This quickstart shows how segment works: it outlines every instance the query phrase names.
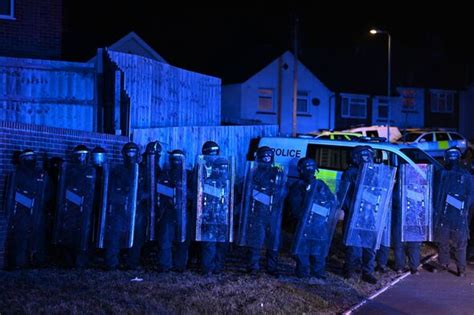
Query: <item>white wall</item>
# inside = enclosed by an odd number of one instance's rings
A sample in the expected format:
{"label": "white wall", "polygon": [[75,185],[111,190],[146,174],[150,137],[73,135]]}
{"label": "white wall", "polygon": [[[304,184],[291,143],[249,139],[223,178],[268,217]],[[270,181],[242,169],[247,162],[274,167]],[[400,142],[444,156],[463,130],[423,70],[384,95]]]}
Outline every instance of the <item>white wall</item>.
{"label": "white wall", "polygon": [[[286,134],[291,134],[292,126],[293,86],[293,55],[289,52],[287,52],[280,57],[268,65],[248,80],[241,84],[241,112],[239,118],[246,119],[256,119],[266,124],[278,124],[278,103],[279,65],[283,66],[281,70],[281,99],[282,109],[281,118],[282,122],[281,133]],[[297,133],[304,133],[318,129],[326,129],[330,128],[329,115],[329,102],[335,101],[331,98],[332,92],[309,71],[303,64],[299,63],[298,68],[298,90],[308,92],[308,116],[297,116]],[[274,101],[274,109],[273,113],[257,113],[258,101],[258,88],[268,88],[273,89]],[[233,102],[230,98],[235,97],[235,91],[231,87],[228,91],[224,85],[222,92],[224,97],[222,102],[223,110],[232,115],[236,113],[223,109],[229,107]],[[310,101],[314,98],[320,98],[320,106],[313,106]]]}
{"label": "white wall", "polygon": [[392,108],[392,116],[395,121],[397,126],[403,128],[424,127],[424,105],[425,107],[424,100],[425,100],[424,89],[420,88],[408,87],[398,87],[397,90],[400,96],[398,101]]}

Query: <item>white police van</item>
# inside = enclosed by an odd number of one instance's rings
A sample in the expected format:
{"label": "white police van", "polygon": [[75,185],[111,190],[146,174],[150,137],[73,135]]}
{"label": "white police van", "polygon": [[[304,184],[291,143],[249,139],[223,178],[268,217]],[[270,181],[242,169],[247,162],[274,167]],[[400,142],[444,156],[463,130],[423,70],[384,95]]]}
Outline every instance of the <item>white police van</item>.
{"label": "white police van", "polygon": [[334,191],[344,170],[348,168],[351,161],[351,152],[354,147],[362,145],[367,145],[373,148],[375,152],[375,159],[376,163],[383,163],[387,165],[396,166],[404,163],[413,164],[434,164],[436,170],[442,168],[441,164],[424,152],[415,146],[403,144],[391,144],[384,142],[369,142],[349,141],[325,140],[314,138],[263,137],[259,140],[258,147],[267,146],[273,149],[275,154],[275,162],[288,170],[288,175],[290,180],[294,180],[298,177],[297,166],[298,160],[303,157],[308,157],[314,159],[317,163],[319,167],[318,178],[324,180],[333,191]]}

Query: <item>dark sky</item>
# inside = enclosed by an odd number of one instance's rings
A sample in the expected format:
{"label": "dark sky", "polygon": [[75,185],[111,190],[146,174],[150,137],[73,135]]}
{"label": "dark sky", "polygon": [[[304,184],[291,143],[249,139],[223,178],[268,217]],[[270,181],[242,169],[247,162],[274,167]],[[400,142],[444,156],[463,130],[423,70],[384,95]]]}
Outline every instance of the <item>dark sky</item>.
{"label": "dark sky", "polygon": [[471,63],[474,52],[472,46],[474,27],[469,16],[462,17],[470,10],[462,7],[449,9],[445,6],[420,7],[396,2],[396,8],[390,8],[390,2],[379,2],[383,7],[376,6],[365,8],[340,2],[329,6],[298,7],[294,5],[278,5],[274,2],[264,5],[245,8],[193,8],[183,3],[181,8],[169,8],[155,9],[151,2],[127,1],[128,5],[93,6],[94,1],[65,1],[64,59],[73,60],[86,60],[93,56],[97,48],[110,45],[132,30],[140,36],[172,65],[220,77],[226,82],[240,81],[248,77],[286,50],[293,48],[294,18],[299,17],[299,57],[317,76],[334,89],[349,89],[354,91],[371,89],[375,91],[384,90],[386,79],[387,41],[385,36],[370,37],[368,30],[374,26],[388,30],[392,36],[392,65],[394,81],[400,84],[429,85],[433,87],[456,87],[465,83],[469,75],[466,65]]}

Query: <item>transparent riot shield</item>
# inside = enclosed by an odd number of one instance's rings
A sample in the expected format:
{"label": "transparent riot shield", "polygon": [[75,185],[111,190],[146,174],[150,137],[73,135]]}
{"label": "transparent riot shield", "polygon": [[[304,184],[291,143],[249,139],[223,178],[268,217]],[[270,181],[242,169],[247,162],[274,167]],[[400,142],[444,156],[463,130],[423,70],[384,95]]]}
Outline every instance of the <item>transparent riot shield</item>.
{"label": "transparent riot shield", "polygon": [[367,163],[362,165],[359,171],[355,187],[355,195],[352,201],[351,207],[344,237],[344,245],[349,246],[362,247],[366,248],[377,249],[380,244],[384,226],[388,212],[389,204],[392,194],[396,168],[380,164],[375,164]]}
{"label": "transparent riot shield", "polygon": [[440,234],[448,231],[452,231],[468,237],[469,233],[469,206],[473,197],[472,195],[472,175],[463,171],[443,170],[440,177],[440,184],[439,191],[436,203],[435,220],[435,226],[434,237],[437,242],[441,240]]}
{"label": "transparent riot shield", "polygon": [[197,170],[197,185],[196,224],[195,241],[218,242],[233,242],[233,203],[234,195],[233,191],[234,183],[235,165],[233,157],[228,157],[204,155],[199,155],[196,162]]}
{"label": "transparent riot shield", "polygon": [[156,158],[154,154],[148,154],[146,157],[146,176],[145,174],[146,182],[146,188],[149,192],[147,205],[148,209],[148,221],[147,238],[151,241],[155,240],[156,234],[156,227],[157,205],[157,193],[156,189],[157,171],[159,167],[156,163]]}
{"label": "transparent riot shield", "polygon": [[8,235],[7,240],[14,242],[20,240],[28,239],[28,251],[37,251],[41,245],[39,244],[41,237],[40,235],[45,233],[45,196],[47,185],[47,176],[45,172],[38,169],[27,171],[18,169],[11,174],[9,179],[6,200],[6,209],[8,217]]}
{"label": "transparent riot shield", "polygon": [[57,198],[57,205],[55,225],[53,233],[53,243],[64,246],[86,250],[92,241],[93,209],[93,205],[96,180],[96,170],[91,166],[82,166],[72,163],[63,163],[61,166]]}
{"label": "transparent riot shield", "polygon": [[399,171],[400,177],[398,182],[400,193],[400,207],[399,216],[401,237],[401,241],[406,242],[415,242],[432,241],[432,198],[433,176],[433,165],[425,164],[412,165],[408,164],[402,164]]}
{"label": "transparent riot shield", "polygon": [[291,251],[293,255],[313,255],[326,253],[329,246],[330,246],[331,230],[334,225],[334,221],[337,221],[337,216],[338,204],[335,196],[324,182],[320,180],[316,180],[308,187],[309,189],[303,203],[304,210],[302,219],[298,222],[292,245]]}
{"label": "transparent riot shield", "polygon": [[[390,247],[391,245],[391,241],[392,221],[392,199],[390,198],[388,209],[384,225],[383,226],[383,230],[381,239],[380,244],[386,247]],[[379,245],[376,249],[377,249],[381,248],[380,247]]]}
{"label": "transparent riot shield", "polygon": [[163,171],[158,178],[156,187],[157,197],[157,203],[156,232],[163,238],[164,231],[159,231],[160,227],[163,227],[168,224],[175,224],[175,230],[174,241],[183,242],[186,240],[186,227],[188,223],[187,212],[187,176],[184,158],[180,165],[168,166]]}
{"label": "transparent riot shield", "polygon": [[139,164],[133,163],[130,168],[122,164],[114,166],[110,171],[108,182],[107,207],[100,215],[99,224],[99,235],[97,245],[100,248],[129,248],[133,247],[138,188]]}
{"label": "transparent riot shield", "polygon": [[272,165],[252,161],[247,163],[244,184],[244,188],[239,221],[238,241],[238,245],[256,248],[262,248],[266,243],[267,249],[274,250],[278,250],[279,245],[282,215],[282,208],[285,191],[286,177],[286,173],[283,168]]}

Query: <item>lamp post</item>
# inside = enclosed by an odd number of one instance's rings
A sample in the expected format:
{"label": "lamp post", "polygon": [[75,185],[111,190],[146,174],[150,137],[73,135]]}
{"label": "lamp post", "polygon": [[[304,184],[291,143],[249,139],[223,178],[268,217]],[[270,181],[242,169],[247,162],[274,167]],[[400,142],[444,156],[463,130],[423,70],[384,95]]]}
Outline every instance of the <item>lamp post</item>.
{"label": "lamp post", "polygon": [[391,93],[391,37],[389,32],[383,30],[375,29],[371,29],[369,33],[373,35],[380,34],[386,34],[388,38],[388,59],[387,80],[387,107],[388,111],[387,118],[387,140],[390,144],[390,131],[391,109],[390,101]]}

